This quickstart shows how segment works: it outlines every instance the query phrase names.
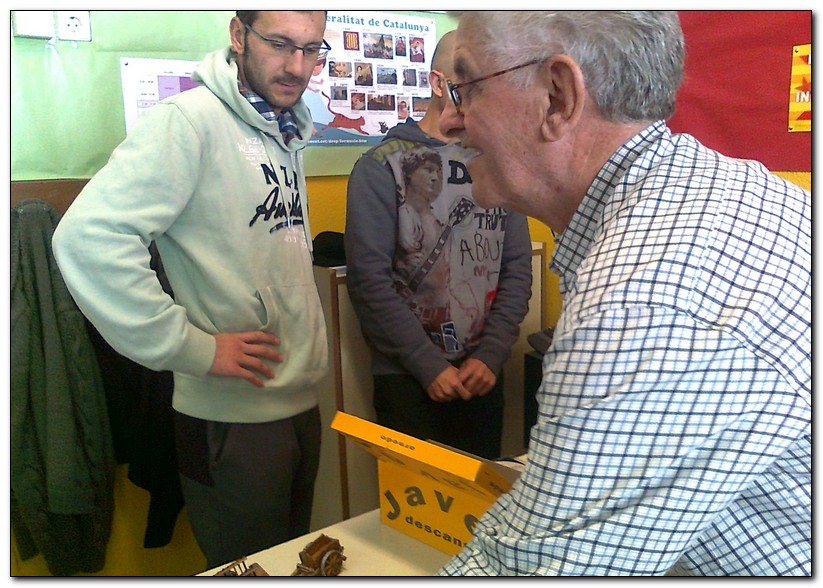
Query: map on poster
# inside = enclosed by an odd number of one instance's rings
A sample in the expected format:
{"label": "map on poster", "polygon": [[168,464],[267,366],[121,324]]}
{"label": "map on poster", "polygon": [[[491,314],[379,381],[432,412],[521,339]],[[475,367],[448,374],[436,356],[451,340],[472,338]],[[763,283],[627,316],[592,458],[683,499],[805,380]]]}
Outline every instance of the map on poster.
{"label": "map on poster", "polygon": [[[314,128],[309,146],[366,146],[377,144],[390,128],[409,117],[419,120],[426,112],[431,94],[428,77],[432,57],[437,41],[434,19],[377,12],[353,10],[328,12],[325,38],[332,48],[325,62],[319,62],[315,68],[303,98],[311,110]],[[198,62],[185,60],[122,57],[121,62],[121,78],[127,131],[145,110],[165,98],[199,85],[190,78]]]}

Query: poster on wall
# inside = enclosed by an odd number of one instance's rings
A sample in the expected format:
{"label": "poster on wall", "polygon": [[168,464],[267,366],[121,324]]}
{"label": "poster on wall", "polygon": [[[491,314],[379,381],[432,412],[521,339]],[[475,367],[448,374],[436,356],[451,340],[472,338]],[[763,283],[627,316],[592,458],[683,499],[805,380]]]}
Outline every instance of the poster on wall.
{"label": "poster on wall", "polygon": [[318,64],[304,97],[312,113],[315,129],[310,146],[370,145],[378,143],[390,128],[410,117],[419,120],[425,114],[431,94],[428,78],[432,56],[437,42],[435,21],[429,18],[367,11],[328,11],[325,38],[332,48],[324,64]]}
{"label": "poster on wall", "polygon": [[123,57],[120,61],[125,120],[127,132],[143,112],[161,100],[168,97],[199,85],[190,78],[198,62],[185,60],[141,58],[133,58]]}

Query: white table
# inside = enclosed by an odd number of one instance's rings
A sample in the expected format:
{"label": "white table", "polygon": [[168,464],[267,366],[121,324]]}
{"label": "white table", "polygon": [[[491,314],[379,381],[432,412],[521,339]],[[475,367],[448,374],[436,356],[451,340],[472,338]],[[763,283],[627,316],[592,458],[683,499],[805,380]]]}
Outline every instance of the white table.
{"label": "white table", "polygon": [[[248,556],[245,563],[248,567],[257,562],[270,576],[290,576],[300,561],[299,552],[322,533],[339,540],[346,558],[340,576],[432,576],[450,559],[449,555],[381,523],[379,509],[360,515]],[[210,576],[227,566],[223,565],[199,575]]]}

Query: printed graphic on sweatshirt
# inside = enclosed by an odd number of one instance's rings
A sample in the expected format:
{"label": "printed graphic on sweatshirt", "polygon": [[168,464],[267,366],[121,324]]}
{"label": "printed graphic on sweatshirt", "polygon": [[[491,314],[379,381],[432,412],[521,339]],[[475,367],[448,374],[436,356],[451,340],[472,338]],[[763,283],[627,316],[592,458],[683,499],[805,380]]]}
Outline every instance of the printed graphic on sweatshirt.
{"label": "printed graphic on sweatshirt", "polygon": [[477,206],[471,198],[471,179],[463,161],[447,157],[456,151],[419,147],[398,150],[387,156],[386,160],[394,171],[397,186],[398,222],[397,251],[394,267],[396,288],[418,317],[432,340],[449,354],[457,354],[475,345],[482,331],[485,317],[494,299],[502,254],[506,214],[502,209],[485,210]]}
{"label": "printed graphic on sweatshirt", "polygon": [[269,232],[272,233],[278,230],[303,225],[303,212],[299,189],[297,171],[280,165],[280,175],[278,175],[267,162],[260,165],[266,186],[270,189],[264,195],[262,202],[256,206],[249,224],[251,228],[258,222],[269,224]]}

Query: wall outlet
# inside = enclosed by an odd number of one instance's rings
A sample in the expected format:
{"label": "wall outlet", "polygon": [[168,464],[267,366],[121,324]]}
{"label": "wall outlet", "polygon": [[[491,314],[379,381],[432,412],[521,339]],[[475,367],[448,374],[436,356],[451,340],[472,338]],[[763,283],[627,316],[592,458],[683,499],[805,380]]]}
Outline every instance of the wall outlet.
{"label": "wall outlet", "polygon": [[57,19],[57,28],[58,38],[62,40],[80,41],[91,42],[91,28],[89,11],[56,11]]}

